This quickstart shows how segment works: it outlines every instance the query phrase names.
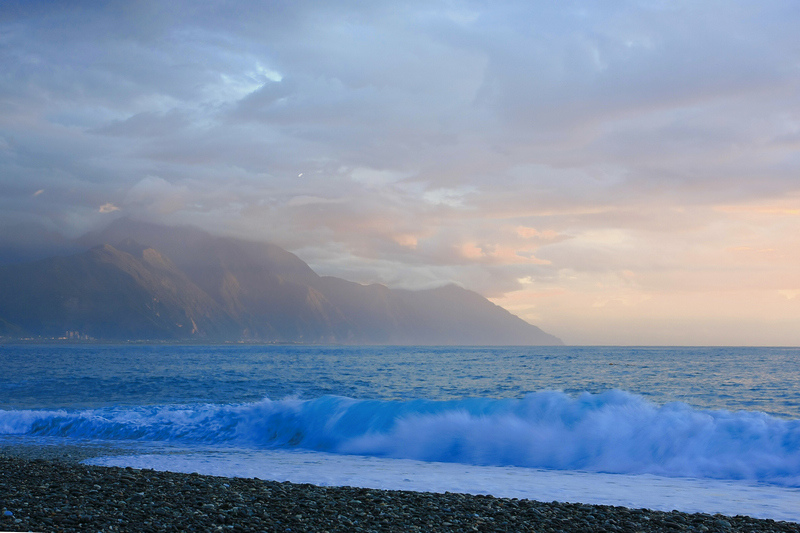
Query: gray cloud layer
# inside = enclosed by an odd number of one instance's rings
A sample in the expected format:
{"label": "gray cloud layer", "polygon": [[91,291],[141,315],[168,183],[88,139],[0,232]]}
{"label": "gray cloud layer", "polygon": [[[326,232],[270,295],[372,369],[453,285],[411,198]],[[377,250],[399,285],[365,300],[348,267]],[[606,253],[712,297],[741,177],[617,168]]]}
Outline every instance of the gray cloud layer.
{"label": "gray cloud layer", "polygon": [[[684,254],[689,246],[705,250],[738,246],[730,236],[740,230],[758,233],[768,227],[748,225],[719,207],[793,201],[797,192],[800,145],[800,5],[793,1],[725,2],[353,2],[38,2],[6,2],[0,12],[0,225],[28,221],[74,235],[124,216],[198,225],[212,231],[275,242],[294,251],[324,273],[412,288],[456,281],[496,298],[527,286],[585,294],[605,276],[628,280],[621,272],[634,272],[641,295],[666,288],[656,273],[681,270],[692,257],[710,269],[724,267],[718,260]],[[535,320],[549,308],[523,305]]]}

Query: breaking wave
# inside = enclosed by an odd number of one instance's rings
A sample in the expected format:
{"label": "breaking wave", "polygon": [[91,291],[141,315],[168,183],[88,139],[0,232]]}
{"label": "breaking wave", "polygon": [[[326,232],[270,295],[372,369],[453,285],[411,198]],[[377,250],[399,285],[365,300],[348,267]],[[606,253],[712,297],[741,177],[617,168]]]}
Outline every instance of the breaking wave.
{"label": "breaking wave", "polygon": [[473,398],[454,401],[411,400],[407,401],[358,400],[330,395],[309,400],[289,399],[230,405],[183,405],[120,407],[86,410],[0,410],[0,434],[91,439],[149,441],[259,448],[298,448],[337,453],[498,466],[514,466],[566,470],[726,479],[745,479],[786,486],[800,486],[800,421],[779,419],[763,413],[699,410],[682,403],[655,405],[641,397],[621,391],[574,396],[547,390],[516,399]]}

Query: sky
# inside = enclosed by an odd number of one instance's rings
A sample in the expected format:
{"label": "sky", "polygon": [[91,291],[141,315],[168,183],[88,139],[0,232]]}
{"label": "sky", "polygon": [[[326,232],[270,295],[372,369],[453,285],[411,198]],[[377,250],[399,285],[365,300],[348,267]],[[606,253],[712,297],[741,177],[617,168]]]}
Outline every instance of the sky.
{"label": "sky", "polygon": [[477,1],[205,1],[4,1],[0,6],[0,228],[37,224],[71,238],[126,217],[173,225],[195,225],[216,234],[275,243],[298,255],[320,274],[400,288],[429,288],[452,282],[476,291],[569,344],[654,345],[800,345],[800,15],[796,0],[483,2]]}

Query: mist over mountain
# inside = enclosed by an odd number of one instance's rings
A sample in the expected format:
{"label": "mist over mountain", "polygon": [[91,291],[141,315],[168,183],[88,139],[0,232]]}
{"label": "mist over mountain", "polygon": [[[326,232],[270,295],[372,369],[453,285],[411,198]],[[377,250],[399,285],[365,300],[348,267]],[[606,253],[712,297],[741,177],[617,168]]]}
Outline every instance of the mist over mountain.
{"label": "mist over mountain", "polygon": [[28,262],[58,255],[74,254],[82,250],[80,244],[38,224],[32,223],[18,223],[14,224],[0,224],[0,265]]}
{"label": "mist over mountain", "polygon": [[176,228],[121,219],[100,232],[87,234],[71,243],[60,243],[60,250],[82,252],[25,262],[16,261],[0,266],[0,337],[61,337],[71,332],[82,337],[112,340],[185,340],[326,343],[506,345],[511,344],[561,344],[560,340],[515,316],[476,293],[453,285],[418,291],[390,289],[382,285],[363,285],[337,278],[319,276],[297,256],[275,245],[214,236],[190,226]]}

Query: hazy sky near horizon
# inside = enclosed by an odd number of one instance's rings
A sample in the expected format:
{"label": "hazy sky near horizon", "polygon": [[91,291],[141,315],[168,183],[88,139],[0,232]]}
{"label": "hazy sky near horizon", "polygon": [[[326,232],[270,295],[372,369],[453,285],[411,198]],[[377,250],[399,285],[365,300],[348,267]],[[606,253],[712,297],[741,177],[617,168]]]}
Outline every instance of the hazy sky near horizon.
{"label": "hazy sky near horizon", "polygon": [[423,288],[453,281],[476,291],[571,344],[800,344],[800,3],[793,1],[650,1],[478,2],[456,0],[415,2],[146,2],[83,2],[7,1],[0,5],[0,225],[34,222],[73,237],[124,216],[171,224],[193,224],[215,233],[273,242],[299,255],[319,273],[396,287]]}

